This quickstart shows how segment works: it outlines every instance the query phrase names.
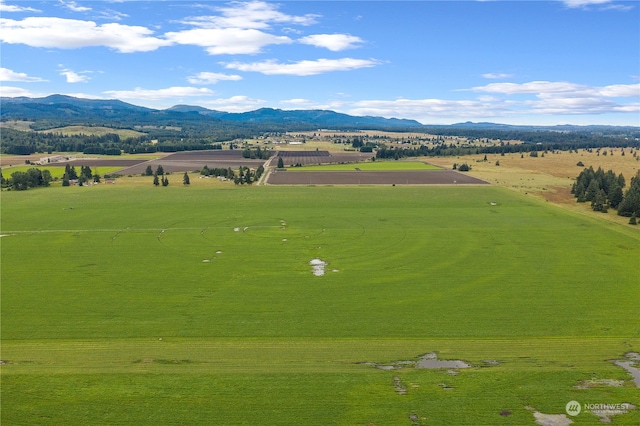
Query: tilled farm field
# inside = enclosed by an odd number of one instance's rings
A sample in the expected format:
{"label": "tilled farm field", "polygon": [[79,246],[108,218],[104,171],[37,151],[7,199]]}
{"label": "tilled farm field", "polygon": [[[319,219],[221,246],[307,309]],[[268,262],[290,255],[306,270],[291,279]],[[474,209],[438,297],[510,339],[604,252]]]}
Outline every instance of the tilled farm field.
{"label": "tilled farm field", "polygon": [[451,170],[403,171],[311,171],[299,173],[275,170],[268,177],[267,184],[282,185],[408,185],[487,185],[487,182],[462,173]]}

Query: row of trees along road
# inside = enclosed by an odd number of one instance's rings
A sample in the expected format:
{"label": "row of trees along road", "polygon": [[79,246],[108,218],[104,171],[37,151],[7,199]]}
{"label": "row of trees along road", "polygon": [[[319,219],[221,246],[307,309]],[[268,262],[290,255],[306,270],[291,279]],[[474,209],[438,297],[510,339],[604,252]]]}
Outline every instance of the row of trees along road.
{"label": "row of trees along road", "polygon": [[590,202],[591,206],[594,211],[607,212],[609,208],[617,209],[618,215],[630,217],[635,217],[640,216],[640,172],[631,178],[630,185],[626,192],[622,192],[625,185],[625,179],[622,174],[617,175],[611,170],[605,172],[599,167],[596,171],[591,167],[584,169],[578,176],[575,183],[573,184],[571,192],[576,198],[578,202]]}

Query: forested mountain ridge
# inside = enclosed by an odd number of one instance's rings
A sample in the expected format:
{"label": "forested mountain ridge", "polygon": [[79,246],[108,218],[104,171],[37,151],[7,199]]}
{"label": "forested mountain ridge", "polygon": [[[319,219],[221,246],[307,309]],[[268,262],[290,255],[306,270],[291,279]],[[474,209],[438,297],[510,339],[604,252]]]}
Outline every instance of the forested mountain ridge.
{"label": "forested mountain ridge", "polygon": [[84,99],[61,95],[53,95],[43,98],[0,98],[1,120],[82,120],[86,123],[100,123],[107,119],[120,124],[131,122],[149,124],[164,125],[168,121],[175,122],[201,123],[205,124],[221,120],[238,123],[252,123],[279,124],[301,128],[296,130],[307,130],[309,126],[317,128],[362,128],[366,127],[383,128],[398,128],[423,127],[416,120],[390,119],[379,117],[358,117],[327,110],[285,110],[265,108],[243,113],[231,113],[212,110],[200,106],[179,105],[163,110],[159,110],[136,106],[117,100],[102,100]]}
{"label": "forested mountain ridge", "polygon": [[443,142],[429,145],[385,146],[384,141],[371,141],[365,149],[375,149],[381,158],[423,155],[462,155],[466,153],[527,152],[532,150],[594,148],[607,146],[638,147],[640,143],[640,127],[620,126],[519,126],[491,123],[460,123],[452,125],[423,125],[414,120],[352,116],[328,110],[284,110],[267,108],[241,113],[231,113],[213,110],[198,106],[179,105],[163,110],[141,107],[117,100],[84,99],[61,95],[53,95],[43,98],[0,98],[0,122],[19,121],[28,122],[30,130],[48,130],[71,126],[100,126],[113,129],[133,129],[143,132],[142,136],[121,139],[117,132],[101,136],[54,133],[39,133],[24,131],[24,127],[0,127],[2,153],[19,154],[54,151],[120,155],[121,151],[127,153],[208,149],[222,142],[253,138],[264,134],[303,131],[314,131],[318,129],[347,130],[382,130],[419,133],[442,136],[455,136],[475,140],[523,141],[525,145],[516,147],[504,143],[484,147],[464,146],[452,146]]}

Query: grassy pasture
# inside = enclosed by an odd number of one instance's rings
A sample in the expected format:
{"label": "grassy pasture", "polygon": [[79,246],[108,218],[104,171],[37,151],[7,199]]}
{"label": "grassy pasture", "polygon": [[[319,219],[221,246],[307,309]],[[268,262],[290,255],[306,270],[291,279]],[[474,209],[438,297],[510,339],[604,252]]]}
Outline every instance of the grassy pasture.
{"label": "grassy pasture", "polygon": [[[627,372],[607,361],[622,358],[627,351],[640,351],[640,321],[637,315],[640,237],[634,230],[574,213],[499,187],[236,187],[229,185],[154,188],[149,184],[58,188],[2,193],[1,213],[2,275],[2,424],[412,424],[448,424],[532,424],[535,418],[529,408],[561,415],[567,402],[640,404],[640,397]],[[357,363],[411,360],[433,350],[443,359],[462,359],[474,365],[454,376],[442,370],[405,369],[385,371]],[[623,379],[624,387],[574,388],[581,380]],[[314,257],[328,262],[325,276],[313,276],[309,262]],[[617,423],[638,424],[638,410],[613,419]],[[582,424],[600,424],[596,416],[584,412],[574,419]],[[399,380],[407,389],[407,395],[397,395],[393,385]]]}
{"label": "grassy pasture", "polygon": [[315,165],[300,167],[291,167],[287,170],[296,171],[352,171],[358,169],[364,171],[388,171],[411,170],[440,170],[440,167],[418,161],[376,161],[374,162],[347,164]]}
{"label": "grassy pasture", "polygon": [[40,131],[40,133],[53,133],[65,135],[67,136],[84,135],[103,136],[107,134],[118,134],[123,139],[133,138],[145,135],[145,133],[128,129],[120,129],[98,126],[89,126],[75,125],[73,126],[69,126],[58,128],[56,128]]}
{"label": "grassy pasture", "polygon": [[[636,175],[640,169],[640,160],[632,155],[627,147],[624,157],[620,148],[605,150],[614,154],[603,155],[582,150],[571,153],[564,151],[549,152],[543,157],[531,157],[527,154],[487,155],[487,162],[483,161],[484,154],[455,157],[430,157],[425,160],[449,170],[454,163],[467,163],[473,167],[469,174],[495,184],[526,195],[532,195],[550,202],[560,205],[564,208],[624,225],[628,224],[628,218],[618,216],[613,209],[606,214],[591,211],[590,203],[577,203],[570,190],[575,179],[584,168],[592,167],[596,170],[599,166],[605,171],[612,170],[617,174],[623,173],[628,187],[631,177]],[[577,162],[582,162],[585,166],[577,166]],[[500,165],[495,165],[498,160]]]}
{"label": "grassy pasture", "polygon": [[[41,170],[49,170],[53,179],[57,178],[62,179],[63,175],[64,177],[65,167],[63,166],[49,166],[29,165],[21,166],[6,168],[2,171],[6,178],[10,178],[11,174],[19,171],[24,172],[32,168],[37,168]],[[92,172],[100,174],[101,176],[105,174],[113,173],[123,168],[121,167],[107,167],[102,166],[98,167],[92,167]],[[79,172],[80,164],[76,167],[76,171]]]}

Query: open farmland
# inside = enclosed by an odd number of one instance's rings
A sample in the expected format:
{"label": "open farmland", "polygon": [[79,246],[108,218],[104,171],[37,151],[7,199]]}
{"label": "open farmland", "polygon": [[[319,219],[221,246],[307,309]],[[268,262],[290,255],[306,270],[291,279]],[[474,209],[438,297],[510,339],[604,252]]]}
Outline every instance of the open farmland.
{"label": "open farmland", "polygon": [[274,170],[268,176],[266,184],[279,185],[397,185],[482,185],[488,183],[470,175],[450,170],[406,170],[384,171],[313,171],[299,172]]}
{"label": "open farmland", "polygon": [[211,168],[229,168],[236,169],[241,166],[255,168],[264,163],[266,160],[245,158],[242,155],[242,150],[206,150],[202,151],[194,151],[173,153],[159,159],[153,159],[124,169],[119,173],[126,174],[142,174],[149,165],[155,170],[160,164],[166,172],[181,172],[198,170],[202,169],[205,165]]}
{"label": "open farmland", "polygon": [[[374,424],[533,424],[535,413],[564,415],[567,402],[640,404],[638,389],[628,372],[611,362],[640,351],[640,321],[637,315],[640,237],[636,231],[552,206],[509,190],[492,186],[402,187],[192,187],[137,187],[102,186],[3,192],[2,206],[2,424]],[[440,360],[462,360],[471,368],[418,369],[420,356],[435,352]],[[638,409],[612,417],[616,424],[637,424],[640,420]],[[601,424],[596,416],[585,411],[573,419],[582,424]],[[316,274],[314,259],[323,262],[323,274]]]}

